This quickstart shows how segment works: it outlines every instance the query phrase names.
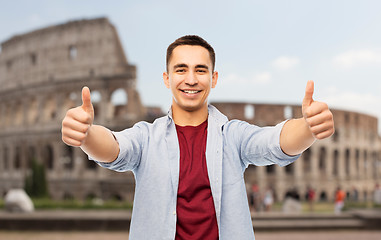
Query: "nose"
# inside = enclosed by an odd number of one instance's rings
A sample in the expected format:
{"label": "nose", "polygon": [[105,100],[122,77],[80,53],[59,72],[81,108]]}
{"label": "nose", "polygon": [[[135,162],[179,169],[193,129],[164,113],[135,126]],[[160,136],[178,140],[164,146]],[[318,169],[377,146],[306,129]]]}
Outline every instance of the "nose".
{"label": "nose", "polygon": [[198,79],[196,73],[194,72],[189,72],[189,75],[188,73],[185,79],[185,84],[192,86],[196,85],[198,83]]}

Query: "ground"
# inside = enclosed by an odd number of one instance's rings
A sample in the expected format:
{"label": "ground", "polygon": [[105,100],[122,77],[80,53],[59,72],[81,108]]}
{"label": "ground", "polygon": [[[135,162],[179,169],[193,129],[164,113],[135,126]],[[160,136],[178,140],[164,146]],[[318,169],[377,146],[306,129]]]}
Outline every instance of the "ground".
{"label": "ground", "polygon": [[[377,240],[381,239],[381,231],[328,231],[321,232],[311,231],[295,232],[290,231],[286,232],[275,232],[271,233],[265,232],[256,232],[256,240],[306,240],[304,239],[313,240],[363,240]],[[0,231],[0,239],[13,240],[60,240],[64,239],[77,240],[128,240],[128,232],[12,232]]]}

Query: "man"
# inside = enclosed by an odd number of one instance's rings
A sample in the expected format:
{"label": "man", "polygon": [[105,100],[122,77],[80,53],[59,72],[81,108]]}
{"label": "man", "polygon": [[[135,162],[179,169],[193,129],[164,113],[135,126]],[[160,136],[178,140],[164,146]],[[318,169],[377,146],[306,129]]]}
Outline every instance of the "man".
{"label": "man", "polygon": [[278,164],[283,166],[292,162],[317,139],[329,137],[334,131],[333,117],[326,104],[312,100],[313,82],[308,82],[303,103],[303,118],[286,121],[274,127],[261,128],[238,120],[230,121],[215,108],[207,103],[210,90],[216,86],[219,72],[214,71],[215,55],[213,48],[204,40],[197,36],[185,36],[178,39],[167,48],[167,68],[163,75],[164,84],[173,94],[171,110],[167,116],[158,119],[152,124],[141,122],[121,132],[112,132],[104,127],[93,124],[94,113],[90,98],[90,90],[86,87],[82,89],[83,104],[67,112],[62,124],[62,139],[66,144],[79,147],[101,166],[117,171],[131,171],[135,174],[136,183],[133,212],[130,230],[130,239],[255,239],[254,235],[243,176],[244,171],[249,164],[261,165]]}

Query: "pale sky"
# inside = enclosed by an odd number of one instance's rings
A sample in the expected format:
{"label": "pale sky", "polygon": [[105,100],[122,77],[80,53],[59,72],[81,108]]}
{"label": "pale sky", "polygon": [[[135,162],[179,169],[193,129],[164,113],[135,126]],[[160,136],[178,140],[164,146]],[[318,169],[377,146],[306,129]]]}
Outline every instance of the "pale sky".
{"label": "pale sky", "polygon": [[326,102],[333,108],[362,112],[376,116],[381,120],[381,0],[330,0],[308,1],[303,0],[234,1],[220,0],[216,1],[198,0],[187,1],[173,0],[141,0],[137,1],[127,0],[102,1],[98,0],[42,0],[28,1],[27,0],[2,1],[0,12],[0,41],[2,42],[17,34],[22,34],[39,28],[85,18],[107,17],[117,29],[129,62],[137,66],[138,72],[138,90],[145,105],[161,106],[165,112],[171,104],[171,93],[163,84],[162,73],[165,69],[165,53],[167,46],[177,38],[187,34],[197,34],[207,40],[216,50],[216,69],[219,73],[219,81],[216,88],[211,92],[210,101],[243,101],[257,103],[301,104],[307,79],[315,80],[315,99]]}

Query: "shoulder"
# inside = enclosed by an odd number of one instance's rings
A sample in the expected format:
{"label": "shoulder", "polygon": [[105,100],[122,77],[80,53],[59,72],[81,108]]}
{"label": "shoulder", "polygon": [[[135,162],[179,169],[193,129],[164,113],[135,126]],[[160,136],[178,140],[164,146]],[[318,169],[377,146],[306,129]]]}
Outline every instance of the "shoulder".
{"label": "shoulder", "polygon": [[141,121],[137,123],[133,126],[133,128],[138,130],[143,136],[158,135],[160,135],[165,134],[168,128],[168,126],[171,121],[172,120],[168,117],[170,116],[165,116],[155,119],[153,123],[150,123],[145,121]]}

